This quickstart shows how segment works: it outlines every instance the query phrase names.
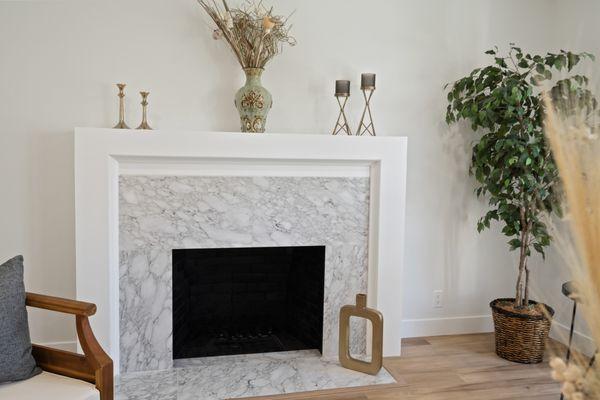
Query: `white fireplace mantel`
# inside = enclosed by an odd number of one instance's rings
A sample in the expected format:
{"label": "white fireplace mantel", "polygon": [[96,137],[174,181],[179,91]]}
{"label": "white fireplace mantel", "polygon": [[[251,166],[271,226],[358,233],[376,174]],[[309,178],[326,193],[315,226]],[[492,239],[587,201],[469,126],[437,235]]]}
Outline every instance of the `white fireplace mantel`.
{"label": "white fireplace mantel", "polygon": [[400,355],[400,339],[406,181],[407,141],[406,137],[365,137],[298,134],[246,134],[238,133],[175,131],[133,131],[92,128],[76,128],[74,140],[76,231],[76,279],[77,299],[97,303],[98,311],[91,322],[98,339],[114,360],[117,374],[119,363],[119,260],[118,177],[123,174],[150,175],[259,176],[370,176],[371,187],[369,241],[368,294],[369,305],[380,310],[384,316],[384,352],[386,356]]}

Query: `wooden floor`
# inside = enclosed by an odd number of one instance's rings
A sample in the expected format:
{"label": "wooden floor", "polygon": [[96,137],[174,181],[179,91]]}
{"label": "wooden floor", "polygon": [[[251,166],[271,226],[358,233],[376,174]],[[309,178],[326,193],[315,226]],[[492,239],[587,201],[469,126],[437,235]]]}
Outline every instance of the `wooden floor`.
{"label": "wooden floor", "polygon": [[[344,389],[266,397],[259,399],[298,400],[312,399],[327,400],[388,400],[395,399],[454,400],[475,400],[513,399],[526,400],[559,399],[559,385],[551,380],[548,362],[536,365],[524,365],[508,362],[496,356],[494,352],[493,334],[475,334],[471,335],[444,336],[409,339],[403,340],[402,357],[385,359],[384,365],[397,380],[398,384],[351,389]],[[553,345],[553,351],[561,351],[558,345]]]}

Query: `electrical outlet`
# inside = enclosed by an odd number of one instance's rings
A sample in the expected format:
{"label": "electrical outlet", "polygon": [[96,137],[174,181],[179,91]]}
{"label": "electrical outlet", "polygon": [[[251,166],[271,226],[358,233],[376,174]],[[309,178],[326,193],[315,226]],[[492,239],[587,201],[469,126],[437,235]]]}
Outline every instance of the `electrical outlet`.
{"label": "electrical outlet", "polygon": [[437,290],[433,291],[433,307],[436,308],[442,308],[443,306],[443,291],[441,290]]}

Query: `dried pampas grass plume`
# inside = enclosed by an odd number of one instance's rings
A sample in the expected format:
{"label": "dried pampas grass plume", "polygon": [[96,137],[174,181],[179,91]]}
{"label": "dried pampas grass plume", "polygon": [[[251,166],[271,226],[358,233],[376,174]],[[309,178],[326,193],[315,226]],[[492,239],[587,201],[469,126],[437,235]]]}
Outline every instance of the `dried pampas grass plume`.
{"label": "dried pampas grass plume", "polygon": [[[560,174],[567,210],[566,217],[569,227],[569,233],[567,237],[556,229],[553,234],[565,258],[566,263],[575,282],[583,313],[595,343],[600,343],[600,143],[598,136],[599,120],[594,98],[586,100],[567,91],[557,96],[544,95],[545,111],[545,132]],[[580,354],[575,354],[572,364],[568,366],[558,358],[552,360],[553,378],[562,383],[562,392],[567,400],[583,400],[600,399],[600,369],[597,363],[591,367]]]}

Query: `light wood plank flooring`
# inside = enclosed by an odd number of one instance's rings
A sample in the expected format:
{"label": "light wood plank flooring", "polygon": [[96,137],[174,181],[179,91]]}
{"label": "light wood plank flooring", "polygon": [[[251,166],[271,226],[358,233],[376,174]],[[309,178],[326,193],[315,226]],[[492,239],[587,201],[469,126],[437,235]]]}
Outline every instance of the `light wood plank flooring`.
{"label": "light wood plank flooring", "polygon": [[[552,380],[547,362],[536,365],[524,365],[508,362],[494,355],[494,334],[474,334],[470,335],[443,336],[409,339],[403,339],[402,357],[385,359],[384,365],[399,383],[393,385],[304,393],[265,397],[259,399],[296,400],[314,399],[325,400],[384,400],[401,399],[412,400],[416,399],[431,400],[485,400],[508,399],[531,400],[559,400],[559,385]],[[553,342],[552,347],[554,352],[563,352],[563,348]]]}

